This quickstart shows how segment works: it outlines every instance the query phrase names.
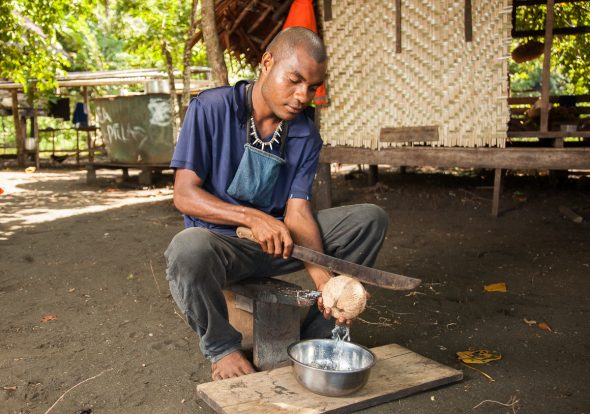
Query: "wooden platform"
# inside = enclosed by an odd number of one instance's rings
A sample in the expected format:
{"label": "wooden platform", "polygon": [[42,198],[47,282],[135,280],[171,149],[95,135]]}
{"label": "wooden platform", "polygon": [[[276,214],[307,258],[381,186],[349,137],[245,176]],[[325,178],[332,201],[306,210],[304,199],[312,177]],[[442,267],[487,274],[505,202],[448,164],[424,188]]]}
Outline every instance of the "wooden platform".
{"label": "wooden platform", "polygon": [[495,170],[494,188],[492,203],[492,216],[498,216],[503,173],[506,169],[557,170],[580,169],[585,170],[590,169],[590,148],[458,148],[436,147],[406,147],[384,148],[377,150],[361,148],[338,146],[324,146],[320,154],[320,163],[316,179],[316,193],[313,198],[316,202],[315,208],[319,210],[331,207],[331,182],[330,163],[353,164],[368,164],[374,166],[369,178],[373,185],[376,181],[376,177],[371,177],[377,173],[376,165],[389,165],[393,167],[418,166],[429,166],[445,168],[459,167],[464,168],[487,168]]}
{"label": "wooden platform", "polygon": [[253,413],[271,414],[302,413],[308,414],[321,413],[348,413],[405,397],[426,390],[462,380],[463,376],[462,372],[433,361],[396,344],[392,344],[371,349],[377,355],[377,362],[365,387],[353,394],[343,397],[326,397],[312,393],[297,383],[290,366],[236,378],[197,385],[197,395],[218,413],[232,414]]}

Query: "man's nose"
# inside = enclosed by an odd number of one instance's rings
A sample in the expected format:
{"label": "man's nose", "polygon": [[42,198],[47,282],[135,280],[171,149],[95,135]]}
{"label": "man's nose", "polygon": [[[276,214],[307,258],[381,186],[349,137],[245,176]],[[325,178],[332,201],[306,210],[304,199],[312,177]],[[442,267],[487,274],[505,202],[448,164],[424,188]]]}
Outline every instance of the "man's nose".
{"label": "man's nose", "polygon": [[305,85],[302,85],[296,89],[295,93],[295,97],[302,105],[306,105],[310,103],[312,100],[315,93],[315,91],[311,88]]}

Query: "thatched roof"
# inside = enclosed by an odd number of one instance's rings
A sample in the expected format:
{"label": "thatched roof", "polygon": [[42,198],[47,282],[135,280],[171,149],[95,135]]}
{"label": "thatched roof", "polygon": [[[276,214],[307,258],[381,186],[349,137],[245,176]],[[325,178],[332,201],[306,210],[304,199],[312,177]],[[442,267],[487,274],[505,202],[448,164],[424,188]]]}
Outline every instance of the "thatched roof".
{"label": "thatched roof", "polygon": [[[222,47],[237,56],[244,55],[247,62],[255,67],[259,62],[266,47],[275,35],[280,31],[287,16],[292,0],[216,0],[215,9],[217,28]],[[195,40],[199,40],[202,35],[199,31]]]}

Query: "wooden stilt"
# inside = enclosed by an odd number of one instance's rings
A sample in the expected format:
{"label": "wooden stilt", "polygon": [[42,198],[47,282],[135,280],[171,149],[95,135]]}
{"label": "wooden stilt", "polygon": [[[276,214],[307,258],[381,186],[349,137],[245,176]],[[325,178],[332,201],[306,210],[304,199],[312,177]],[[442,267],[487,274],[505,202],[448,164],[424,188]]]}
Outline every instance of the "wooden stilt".
{"label": "wooden stilt", "polygon": [[320,163],[318,169],[316,176],[316,179],[313,197],[313,207],[315,211],[330,208],[332,204],[331,201],[332,197],[331,192],[331,171],[329,163]]}
{"label": "wooden stilt", "polygon": [[503,169],[499,168],[495,168],[494,185],[493,192],[492,215],[497,218],[499,214],[499,208],[500,198],[502,191]]}
{"label": "wooden stilt", "polygon": [[369,186],[373,186],[377,184],[378,180],[378,165],[370,165],[369,168],[368,180],[368,184]]}

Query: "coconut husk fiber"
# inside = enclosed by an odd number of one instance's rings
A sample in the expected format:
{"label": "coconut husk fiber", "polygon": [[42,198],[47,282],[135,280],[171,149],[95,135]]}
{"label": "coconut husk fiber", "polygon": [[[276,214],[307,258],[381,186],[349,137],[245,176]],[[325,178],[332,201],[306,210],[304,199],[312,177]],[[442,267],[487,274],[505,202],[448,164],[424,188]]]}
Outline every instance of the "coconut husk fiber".
{"label": "coconut husk fiber", "polygon": [[342,317],[346,319],[352,319],[359,315],[365,309],[366,301],[366,293],[364,287],[358,280],[346,275],[341,275],[330,279],[323,288],[322,293],[323,303],[325,307],[331,308],[333,317],[338,318]]}
{"label": "coconut husk fiber", "polygon": [[537,41],[531,40],[518,46],[513,50],[511,55],[513,60],[517,63],[521,63],[535,59],[539,57],[543,54],[544,50],[544,43]]}

